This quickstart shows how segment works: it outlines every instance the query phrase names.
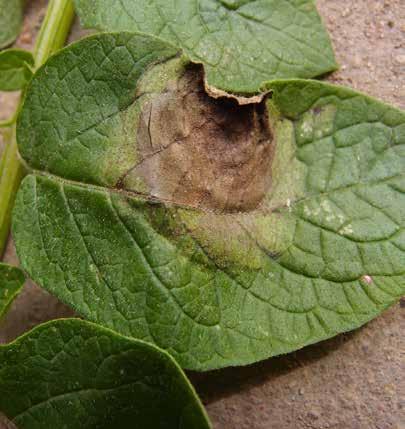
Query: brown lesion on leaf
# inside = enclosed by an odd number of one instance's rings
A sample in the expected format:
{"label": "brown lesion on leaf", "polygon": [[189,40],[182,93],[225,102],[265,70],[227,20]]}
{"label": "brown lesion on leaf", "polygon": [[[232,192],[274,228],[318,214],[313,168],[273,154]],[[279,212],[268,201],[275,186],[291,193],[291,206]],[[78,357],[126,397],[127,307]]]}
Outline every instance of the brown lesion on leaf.
{"label": "brown lesion on leaf", "polygon": [[137,136],[138,163],[125,174],[117,185],[128,190],[137,191],[135,183],[142,182],[150,195],[161,200],[208,210],[218,210],[224,212],[249,211],[258,207],[271,186],[271,164],[274,147],[265,101],[243,105],[232,99],[210,97],[204,88],[202,67],[194,65],[188,67],[183,75],[175,82],[171,81],[163,92],[153,97],[143,105],[140,117]]}

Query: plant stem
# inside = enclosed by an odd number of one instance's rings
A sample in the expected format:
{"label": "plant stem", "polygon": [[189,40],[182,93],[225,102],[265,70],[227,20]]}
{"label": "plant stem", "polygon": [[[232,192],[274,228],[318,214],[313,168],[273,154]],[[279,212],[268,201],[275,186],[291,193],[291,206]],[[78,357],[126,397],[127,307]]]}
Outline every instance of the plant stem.
{"label": "plant stem", "polygon": [[15,136],[15,125],[11,129],[7,130],[7,136],[5,136],[6,145],[0,163],[0,256],[2,255],[8,238],[11,219],[11,213],[17,191],[20,183],[25,174],[24,168],[19,160],[18,153],[17,144]]}
{"label": "plant stem", "polygon": [[74,9],[72,0],[50,0],[49,3],[47,12],[38,35],[34,51],[34,55],[36,68],[40,67],[47,59],[52,54],[64,46],[67,37],[74,17]]}
{"label": "plant stem", "polygon": [[[25,170],[19,159],[16,137],[16,127],[14,123],[9,138],[9,143],[6,147],[0,160],[0,258],[2,255],[6,245],[9,233],[11,220],[11,213],[14,203],[17,190],[25,174]],[[34,50],[34,55],[36,68],[40,67],[52,53],[63,47],[69,32],[74,16],[74,11],[72,0],[50,0],[48,5],[47,12],[38,35]]]}

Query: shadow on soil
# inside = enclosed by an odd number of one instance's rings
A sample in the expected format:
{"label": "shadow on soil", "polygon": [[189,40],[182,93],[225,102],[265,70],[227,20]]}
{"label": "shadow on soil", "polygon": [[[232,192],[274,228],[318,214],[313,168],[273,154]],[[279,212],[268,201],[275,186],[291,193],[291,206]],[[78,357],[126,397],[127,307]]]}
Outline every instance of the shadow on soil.
{"label": "shadow on soil", "polygon": [[243,367],[232,367],[201,373],[189,371],[187,374],[203,402],[207,405],[245,389],[262,385],[283,375],[314,363],[340,348],[345,343],[352,340],[361,332],[362,328],[355,331],[339,335],[331,339],[304,348],[295,352],[281,356],[267,359],[267,360]]}

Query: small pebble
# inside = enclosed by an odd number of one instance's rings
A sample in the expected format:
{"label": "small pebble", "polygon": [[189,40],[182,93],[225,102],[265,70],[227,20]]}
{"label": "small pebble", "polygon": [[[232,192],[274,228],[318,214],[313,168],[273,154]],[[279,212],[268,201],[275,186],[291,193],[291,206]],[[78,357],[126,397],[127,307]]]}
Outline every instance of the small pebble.
{"label": "small pebble", "polygon": [[402,54],[395,56],[395,60],[398,64],[405,65],[405,54]]}

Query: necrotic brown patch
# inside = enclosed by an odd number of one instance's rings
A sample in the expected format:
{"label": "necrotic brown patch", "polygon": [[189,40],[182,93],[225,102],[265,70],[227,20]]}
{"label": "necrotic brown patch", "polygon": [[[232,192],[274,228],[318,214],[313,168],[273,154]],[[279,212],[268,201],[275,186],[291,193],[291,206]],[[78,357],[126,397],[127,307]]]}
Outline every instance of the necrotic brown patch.
{"label": "necrotic brown patch", "polygon": [[132,177],[140,177],[147,187],[151,195],[160,199],[206,209],[225,211],[248,211],[257,207],[270,187],[271,178],[270,171],[273,146],[266,110],[265,102],[241,106],[233,99],[214,99],[208,96],[204,89],[201,68],[193,65],[176,83],[170,84],[163,93],[157,95],[143,107],[137,137],[140,163],[130,172]]}

